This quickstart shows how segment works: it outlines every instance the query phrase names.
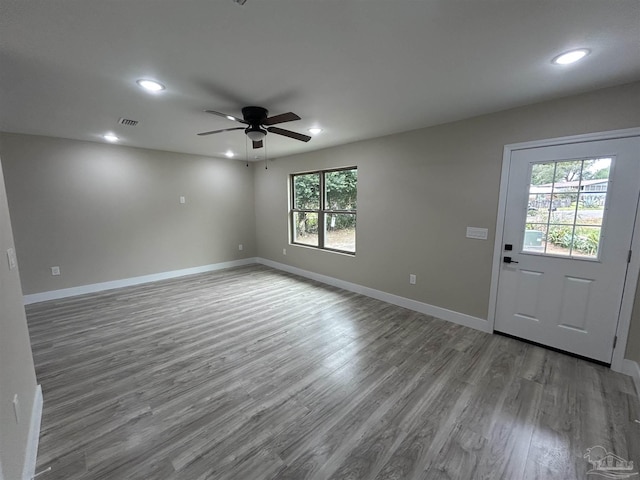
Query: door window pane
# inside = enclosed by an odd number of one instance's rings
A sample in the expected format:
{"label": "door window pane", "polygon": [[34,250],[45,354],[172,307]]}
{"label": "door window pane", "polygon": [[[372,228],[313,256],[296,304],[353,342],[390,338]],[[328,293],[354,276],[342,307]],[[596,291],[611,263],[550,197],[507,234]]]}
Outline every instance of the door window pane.
{"label": "door window pane", "polygon": [[526,224],[525,234],[523,244],[523,250],[528,252],[543,253],[545,252],[546,244],[546,240],[547,224],[532,224]]}
{"label": "door window pane", "polygon": [[600,226],[603,224],[605,203],[606,199],[606,193],[581,193],[578,205],[576,223],[581,224],[587,224]]}
{"label": "door window pane", "polygon": [[562,192],[577,191],[578,186],[582,177],[582,160],[574,160],[570,161],[552,162],[555,166],[554,183],[554,192]]}
{"label": "door window pane", "polygon": [[593,259],[597,259],[601,233],[601,227],[583,226],[577,226],[574,233],[573,256],[578,257],[583,257]]}
{"label": "door window pane", "polygon": [[554,225],[552,224],[548,226],[547,241],[547,245],[545,253],[554,255],[571,256],[571,250],[573,234],[573,225]]}
{"label": "door window pane", "polygon": [[604,220],[611,162],[611,158],[590,159],[549,162],[532,164],[522,248],[524,252],[584,259],[597,259],[600,246],[601,231]]}
{"label": "door window pane", "polygon": [[567,224],[572,225],[575,220],[576,203],[578,199],[578,195],[576,191],[575,193],[553,193],[552,207],[550,215],[550,223],[559,224]]}
{"label": "door window pane", "polygon": [[548,223],[551,206],[552,187],[555,171],[555,163],[539,163],[532,165],[531,175],[528,200],[527,222],[542,223]]}

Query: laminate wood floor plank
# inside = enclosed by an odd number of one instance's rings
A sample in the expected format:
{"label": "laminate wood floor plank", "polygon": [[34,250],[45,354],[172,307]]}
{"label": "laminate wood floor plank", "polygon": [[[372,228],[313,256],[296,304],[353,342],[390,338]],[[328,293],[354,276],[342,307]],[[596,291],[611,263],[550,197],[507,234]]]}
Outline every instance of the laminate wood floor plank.
{"label": "laminate wood floor plank", "polygon": [[640,464],[640,403],[630,379],[593,364],[509,338],[490,335],[266,267],[253,265],[32,305],[26,307],[38,380],[43,385],[44,403],[38,469],[53,468],[38,480],[301,480],[536,479],[555,480],[585,477],[589,465],[583,457],[586,448],[598,445]]}
{"label": "laminate wood floor plank", "polygon": [[535,419],[540,402],[543,388],[540,384],[524,379],[517,379],[506,388],[507,394],[500,406],[494,413],[495,418],[490,432],[488,436],[486,445],[474,476],[481,479],[510,480],[516,478],[523,478],[526,465],[525,459],[528,454],[535,425]]}
{"label": "laminate wood floor plank", "polygon": [[413,479],[421,478],[422,474],[436,459],[437,454],[442,448],[450,435],[451,430],[457,425],[455,421],[470,400],[475,387],[452,378],[446,381],[437,383],[437,388],[432,389],[424,399],[424,414],[411,428],[407,429],[406,434],[400,443],[374,478],[378,480]]}
{"label": "laminate wood floor plank", "polygon": [[451,354],[454,350],[442,347],[442,352],[436,356],[429,350],[430,357],[428,362],[415,362],[424,366],[419,373],[419,379],[403,400],[387,410],[379,422],[368,422],[370,426],[361,439],[357,446],[344,452],[348,456],[332,475],[331,479],[354,478],[375,478],[408,435],[425,419],[433,420],[433,404],[428,400],[444,390],[449,393],[445,388],[462,357],[454,358]]}

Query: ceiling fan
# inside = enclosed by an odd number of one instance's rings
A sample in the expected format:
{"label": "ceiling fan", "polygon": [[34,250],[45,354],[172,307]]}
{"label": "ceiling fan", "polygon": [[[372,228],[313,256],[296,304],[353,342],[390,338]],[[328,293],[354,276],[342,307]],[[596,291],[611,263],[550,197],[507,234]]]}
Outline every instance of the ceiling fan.
{"label": "ceiling fan", "polygon": [[248,106],[241,109],[243,118],[241,119],[231,115],[211,110],[205,110],[205,112],[247,125],[247,127],[236,127],[198,133],[199,137],[228,131],[239,130],[244,130],[246,134],[252,142],[254,149],[263,148],[263,140],[268,132],[306,142],[310,141],[311,137],[306,135],[277,127],[271,126],[276,124],[299,120],[299,116],[292,112],[289,112],[269,117],[267,108],[255,106]]}

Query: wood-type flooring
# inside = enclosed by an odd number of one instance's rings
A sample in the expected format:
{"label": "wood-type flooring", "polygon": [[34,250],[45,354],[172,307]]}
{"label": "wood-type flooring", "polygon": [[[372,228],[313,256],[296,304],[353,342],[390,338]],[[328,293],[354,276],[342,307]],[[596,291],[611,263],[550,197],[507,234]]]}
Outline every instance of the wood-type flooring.
{"label": "wood-type flooring", "polygon": [[640,466],[640,405],[631,379],[602,366],[505,337],[483,333],[399,307],[262,266],[254,265],[31,305],[26,309],[38,379],[45,399],[37,470],[53,468],[37,480],[225,480],[450,479],[563,480],[592,478],[586,450],[597,445]]}

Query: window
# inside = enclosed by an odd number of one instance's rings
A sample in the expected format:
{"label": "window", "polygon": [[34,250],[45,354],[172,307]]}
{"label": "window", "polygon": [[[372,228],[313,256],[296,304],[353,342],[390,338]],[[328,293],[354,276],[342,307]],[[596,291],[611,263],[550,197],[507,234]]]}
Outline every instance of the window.
{"label": "window", "polygon": [[597,158],[563,161],[557,161],[532,164],[523,246],[523,252],[582,259],[597,260],[600,248],[601,236],[606,210],[611,158]]}
{"label": "window", "polygon": [[296,174],[291,175],[291,208],[290,212],[291,230],[291,243],[299,244],[323,249],[355,254],[356,242],[357,168],[347,168]]}

